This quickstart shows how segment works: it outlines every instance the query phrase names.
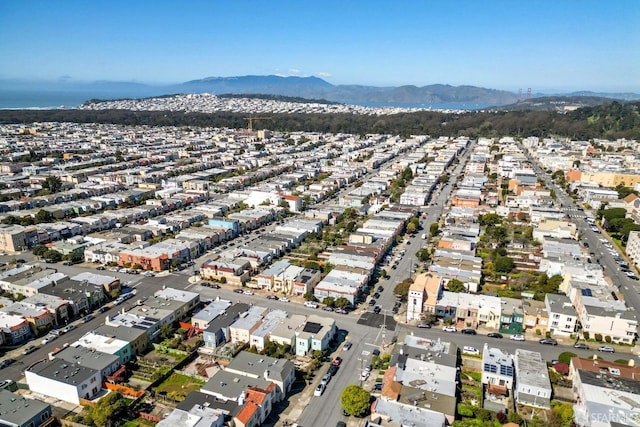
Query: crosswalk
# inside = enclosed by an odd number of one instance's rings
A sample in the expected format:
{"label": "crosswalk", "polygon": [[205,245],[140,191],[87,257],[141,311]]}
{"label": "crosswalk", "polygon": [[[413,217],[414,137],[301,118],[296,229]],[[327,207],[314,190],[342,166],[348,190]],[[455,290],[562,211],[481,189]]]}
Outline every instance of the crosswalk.
{"label": "crosswalk", "polygon": [[579,210],[576,208],[564,208],[565,213],[569,218],[582,219],[586,218],[587,216],[584,212]]}

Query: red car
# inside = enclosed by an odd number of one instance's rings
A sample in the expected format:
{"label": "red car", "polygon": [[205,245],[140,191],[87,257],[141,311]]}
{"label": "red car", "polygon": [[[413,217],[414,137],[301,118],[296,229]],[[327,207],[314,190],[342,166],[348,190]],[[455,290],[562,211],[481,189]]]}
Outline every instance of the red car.
{"label": "red car", "polygon": [[342,362],[342,358],[341,357],[337,357],[333,360],[332,364],[335,366],[340,366],[341,362]]}

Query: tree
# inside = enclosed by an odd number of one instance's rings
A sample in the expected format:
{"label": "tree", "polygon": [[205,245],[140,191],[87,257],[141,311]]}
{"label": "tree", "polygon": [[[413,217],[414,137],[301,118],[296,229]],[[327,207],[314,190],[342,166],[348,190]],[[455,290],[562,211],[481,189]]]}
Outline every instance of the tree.
{"label": "tree", "polygon": [[341,394],[340,399],[341,404],[345,412],[354,416],[365,416],[370,409],[371,395],[361,387],[354,385],[350,385],[345,388]]}
{"label": "tree", "polygon": [[466,289],[463,282],[458,279],[452,279],[447,282],[447,289],[452,292],[457,292],[457,293],[466,291]]}
{"label": "tree", "polygon": [[407,225],[406,232],[409,234],[413,234],[416,232],[417,228],[416,224],[410,223]]}
{"label": "tree", "polygon": [[439,231],[439,227],[438,223],[433,223],[431,224],[430,225],[430,230],[429,228],[430,234],[431,236],[435,236],[437,235]]}
{"label": "tree", "polygon": [[103,397],[93,406],[86,407],[88,412],[85,422],[88,421],[92,424],[98,427],[107,426],[112,424],[116,426],[115,420],[122,419],[126,413],[127,407],[127,403],[123,395],[118,392],[110,393]]}
{"label": "tree", "polygon": [[56,176],[51,176],[46,178],[44,182],[42,184],[43,189],[47,190],[51,193],[55,193],[59,191],[62,187],[62,182],[60,178]]}
{"label": "tree", "polygon": [[45,245],[41,244],[35,246],[32,251],[33,255],[37,257],[42,257],[44,254],[48,249]]}
{"label": "tree", "polygon": [[165,340],[173,338],[174,332],[174,328],[169,325],[170,324],[164,323],[163,323],[160,328],[159,337],[161,340]]}
{"label": "tree", "polygon": [[559,354],[558,359],[558,360],[560,363],[569,364],[572,358],[578,356],[574,353],[570,352],[563,352]]}
{"label": "tree", "polygon": [[508,273],[512,271],[515,266],[514,261],[510,257],[504,256],[498,256],[494,263],[494,267],[496,272],[504,273]]}
{"label": "tree", "polygon": [[43,209],[41,209],[36,213],[35,218],[35,222],[37,223],[41,223],[50,222],[52,218],[52,217],[51,213]]}
{"label": "tree", "polygon": [[346,309],[351,307],[351,303],[347,298],[343,297],[340,297],[335,300],[335,305],[337,308]]}
{"label": "tree", "polygon": [[409,279],[405,279],[404,281],[398,284],[394,287],[394,295],[399,295],[401,298],[401,300],[406,301],[408,296],[408,292],[410,287],[413,282],[413,281]]}
{"label": "tree", "polygon": [[303,296],[303,297],[305,300],[306,301],[314,301],[316,299],[313,292],[306,292]]}
{"label": "tree", "polygon": [[120,162],[124,161],[124,158],[120,149],[117,149],[115,152],[115,158],[116,162]]}
{"label": "tree", "polygon": [[49,249],[43,253],[42,257],[46,260],[50,262],[58,262],[62,260],[62,254],[55,250]]}
{"label": "tree", "polygon": [[502,217],[496,214],[492,213],[487,213],[489,214],[479,215],[478,218],[479,224],[482,226],[492,226],[503,223],[502,222]]}
{"label": "tree", "polygon": [[323,304],[329,307],[334,307],[335,305],[335,298],[333,297],[328,297],[330,296],[323,298]]}

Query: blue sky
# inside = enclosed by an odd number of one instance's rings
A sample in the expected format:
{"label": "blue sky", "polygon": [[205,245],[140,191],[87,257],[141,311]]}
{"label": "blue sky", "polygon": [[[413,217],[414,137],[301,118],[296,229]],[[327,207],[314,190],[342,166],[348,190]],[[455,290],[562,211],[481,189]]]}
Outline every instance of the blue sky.
{"label": "blue sky", "polygon": [[531,87],[534,92],[573,90],[640,91],[640,0],[513,0],[509,1],[473,0],[410,1],[348,0],[335,1],[221,0],[195,1],[45,0],[0,0],[0,78],[138,81],[148,83],[174,83],[211,76],[264,75],[268,74],[318,76],[334,84],[360,84],[382,86],[443,84],[480,86],[515,91]]}

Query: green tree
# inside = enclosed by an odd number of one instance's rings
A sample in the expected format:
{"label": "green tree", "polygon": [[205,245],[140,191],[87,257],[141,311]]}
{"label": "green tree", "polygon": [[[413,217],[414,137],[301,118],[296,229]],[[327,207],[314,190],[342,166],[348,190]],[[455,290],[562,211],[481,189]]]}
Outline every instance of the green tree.
{"label": "green tree", "polygon": [[627,213],[625,208],[612,208],[608,209],[604,209],[602,213],[602,217],[608,222],[616,218],[625,218],[626,214]]}
{"label": "green tree", "polygon": [[502,217],[496,214],[492,213],[487,213],[489,214],[480,215],[478,216],[479,224],[482,226],[494,226],[502,223]]}
{"label": "green tree", "polygon": [[351,303],[347,298],[343,297],[340,297],[335,300],[335,305],[337,308],[346,309],[351,307]]}
{"label": "green tree", "polygon": [[116,162],[123,162],[124,160],[123,154],[122,154],[121,150],[117,149],[115,152],[115,158]]}
{"label": "green tree", "polygon": [[494,268],[496,272],[505,273],[510,273],[515,266],[514,261],[510,257],[502,256],[498,256],[494,263]]}
{"label": "green tree", "polygon": [[32,251],[33,255],[37,257],[42,257],[44,254],[48,249],[45,245],[41,244],[35,246]]}
{"label": "green tree", "polygon": [[409,234],[413,234],[416,232],[417,228],[416,224],[410,223],[407,225],[406,232]]}
{"label": "green tree", "polygon": [[413,282],[413,281],[409,279],[405,279],[404,281],[398,284],[394,287],[394,295],[398,295],[400,296],[402,301],[406,301],[408,296],[408,292],[410,287]]}
{"label": "green tree", "polygon": [[367,414],[370,409],[371,395],[365,390],[363,388],[356,385],[350,385],[345,388],[341,394],[340,399],[341,404],[345,412],[354,416],[363,416]]}
{"label": "green tree", "polygon": [[173,338],[175,329],[170,325],[166,323],[163,323],[160,328],[159,337],[162,341]]}
{"label": "green tree", "polygon": [[315,301],[316,298],[315,297],[313,292],[306,292],[303,296],[303,297],[305,300],[306,301]]}
{"label": "green tree", "polygon": [[561,352],[558,357],[558,361],[561,363],[569,364],[571,359],[572,358],[578,356],[574,353],[570,352]]}
{"label": "green tree", "polygon": [[325,297],[322,302],[323,304],[329,307],[334,307],[336,302],[334,297],[327,296],[329,297]]}
{"label": "green tree", "polygon": [[41,223],[50,222],[52,218],[52,217],[51,213],[43,209],[41,209],[36,213],[35,218],[36,223]]}
{"label": "green tree", "polygon": [[452,292],[457,292],[457,293],[466,291],[466,289],[463,282],[458,279],[452,279],[447,282],[447,289]]}
{"label": "green tree", "polygon": [[124,397],[118,392],[110,393],[102,398],[93,406],[87,407],[87,416],[85,421],[89,421],[90,424],[100,427],[118,424],[117,420],[121,419],[125,416],[127,408],[127,403]]}
{"label": "green tree", "polygon": [[439,227],[438,223],[431,223],[430,226],[429,230],[430,232],[430,236],[435,236],[437,235],[439,231]]}
{"label": "green tree", "polygon": [[62,254],[55,250],[49,249],[43,253],[42,257],[46,260],[50,262],[58,262],[62,260]]}
{"label": "green tree", "polygon": [[62,182],[60,178],[56,176],[51,176],[46,178],[44,182],[42,184],[43,189],[47,190],[51,193],[55,193],[59,191],[62,187]]}

